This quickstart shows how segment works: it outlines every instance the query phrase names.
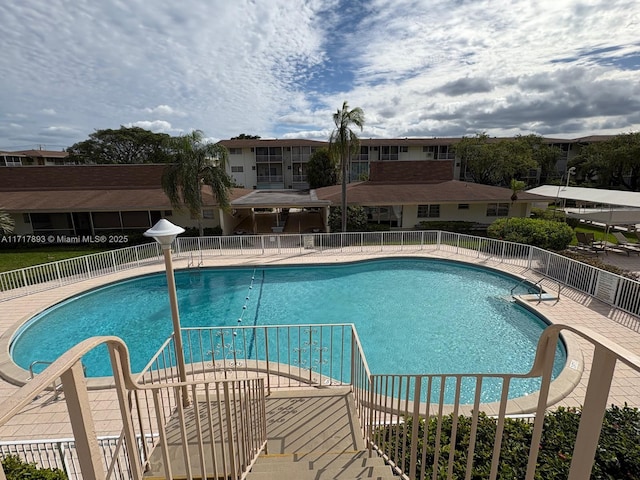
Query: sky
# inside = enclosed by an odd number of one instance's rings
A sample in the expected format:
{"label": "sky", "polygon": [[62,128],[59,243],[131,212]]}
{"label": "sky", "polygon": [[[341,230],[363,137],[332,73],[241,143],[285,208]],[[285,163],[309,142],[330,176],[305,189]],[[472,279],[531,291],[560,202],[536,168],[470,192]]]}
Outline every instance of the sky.
{"label": "sky", "polygon": [[59,151],[87,138],[94,130],[134,126],[178,136],[199,128],[212,142],[244,133],[269,138],[302,138],[327,140],[334,125],[331,117],[346,100],[350,108],[361,107],[366,115],[362,138],[456,137],[483,132],[495,137],[530,133],[555,138],[574,138],[590,135],[640,131],[640,3],[636,0],[185,0],[3,0],[0,11],[0,150],[46,149]]}

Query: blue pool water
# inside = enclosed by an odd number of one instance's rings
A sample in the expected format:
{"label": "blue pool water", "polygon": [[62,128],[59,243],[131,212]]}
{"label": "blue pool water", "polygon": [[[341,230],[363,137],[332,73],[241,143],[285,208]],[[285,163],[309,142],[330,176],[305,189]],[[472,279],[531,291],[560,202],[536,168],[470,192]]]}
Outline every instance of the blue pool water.
{"label": "blue pool water", "polygon": [[[532,365],[538,338],[546,325],[540,318],[510,300],[510,292],[518,280],[486,269],[450,262],[420,259],[394,259],[325,266],[307,266],[218,269],[203,269],[196,272],[176,271],[176,280],[182,327],[237,326],[241,316],[243,326],[288,324],[355,323],[372,373],[526,373]],[[57,305],[34,318],[21,330],[12,343],[11,352],[15,363],[26,369],[33,360],[52,361],[81,340],[96,335],[117,335],[129,346],[133,371],[140,371],[170,334],[172,329],[165,273],[131,279],[88,292]],[[98,348],[83,359],[88,376],[110,376],[110,366],[106,348]],[[535,383],[523,384],[523,388],[510,396],[518,396],[537,389]],[[555,374],[564,366],[566,356],[561,350],[556,361]]]}

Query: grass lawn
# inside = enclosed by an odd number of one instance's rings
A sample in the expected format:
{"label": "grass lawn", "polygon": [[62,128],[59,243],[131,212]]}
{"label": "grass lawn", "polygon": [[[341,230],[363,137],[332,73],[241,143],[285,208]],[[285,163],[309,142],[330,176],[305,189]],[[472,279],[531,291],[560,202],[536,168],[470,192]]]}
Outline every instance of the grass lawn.
{"label": "grass lawn", "polygon": [[34,265],[52,262],[103,251],[94,247],[89,247],[75,246],[67,248],[55,247],[49,247],[22,249],[14,249],[0,250],[0,272],[2,272],[29,267]]}
{"label": "grass lawn", "polygon": [[[601,228],[591,225],[582,223],[574,229],[576,232],[593,233],[596,241],[606,241],[611,243],[616,244],[617,242],[616,238],[610,233],[605,237],[605,231]],[[624,231],[625,236],[629,242],[633,243],[638,242],[638,238],[634,234],[630,234]],[[575,238],[573,244],[577,244],[577,240]]]}

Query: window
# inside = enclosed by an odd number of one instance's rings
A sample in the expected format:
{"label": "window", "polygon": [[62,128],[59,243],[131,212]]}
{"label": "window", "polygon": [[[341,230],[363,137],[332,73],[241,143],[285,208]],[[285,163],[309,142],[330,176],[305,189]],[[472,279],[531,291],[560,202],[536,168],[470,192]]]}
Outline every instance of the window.
{"label": "window", "polygon": [[212,209],[206,209],[202,211],[202,218],[205,219],[214,219],[215,217],[214,210]]}
{"label": "window", "polygon": [[404,153],[408,153],[408,146],[400,146],[399,149],[400,152]]}
{"label": "window", "polygon": [[433,204],[431,205],[418,205],[418,209],[417,218],[440,218],[440,204]]}
{"label": "window", "polygon": [[462,204],[458,204],[458,209],[461,210],[469,210],[470,207],[469,204],[465,203],[460,203]]}
{"label": "window", "polygon": [[231,166],[231,172],[234,173],[242,173],[243,171],[243,166]]}
{"label": "window", "polygon": [[242,148],[229,148],[229,154],[234,155],[241,155],[242,153]]}
{"label": "window", "polygon": [[486,216],[489,217],[508,216],[509,210],[509,203],[490,203],[487,205]]}
{"label": "window", "polygon": [[397,146],[382,146],[381,149],[380,160],[398,160],[398,155],[399,147]]}

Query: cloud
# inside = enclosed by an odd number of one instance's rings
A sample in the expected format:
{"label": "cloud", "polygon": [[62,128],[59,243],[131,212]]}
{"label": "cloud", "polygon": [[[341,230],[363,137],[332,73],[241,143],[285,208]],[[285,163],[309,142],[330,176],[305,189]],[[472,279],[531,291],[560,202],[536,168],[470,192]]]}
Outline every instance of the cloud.
{"label": "cloud", "polygon": [[186,113],[175,109],[167,105],[159,105],[151,109],[148,107],[143,109],[144,112],[154,115],[163,115],[172,116],[185,117]]}
{"label": "cloud", "polygon": [[175,134],[181,131],[172,127],[171,123],[162,120],[148,121],[138,121],[124,125],[127,127],[137,127],[152,131],[158,133],[166,133]]}
{"label": "cloud", "polygon": [[[523,0],[331,0],[213,1],[184,0],[180,3],[158,0],[151,10],[143,0],[86,2],[24,0],[0,3],[0,15],[6,25],[21,25],[3,30],[3,47],[0,51],[0,103],[6,113],[0,121],[0,148],[29,142],[42,144],[53,114],[69,128],[59,140],[73,145],[97,129],[134,125],[174,134],[201,128],[210,138],[228,138],[243,132],[267,137],[302,136],[319,139],[333,128],[331,116],[344,100],[365,110],[365,136],[462,135],[479,128],[495,135],[516,131],[595,133],[640,130],[635,110],[640,53],[637,32],[640,4],[630,0],[542,0],[534,3]],[[20,135],[8,122],[22,124]]]}

